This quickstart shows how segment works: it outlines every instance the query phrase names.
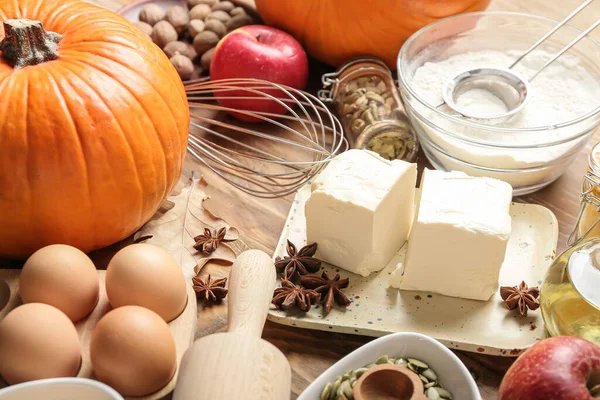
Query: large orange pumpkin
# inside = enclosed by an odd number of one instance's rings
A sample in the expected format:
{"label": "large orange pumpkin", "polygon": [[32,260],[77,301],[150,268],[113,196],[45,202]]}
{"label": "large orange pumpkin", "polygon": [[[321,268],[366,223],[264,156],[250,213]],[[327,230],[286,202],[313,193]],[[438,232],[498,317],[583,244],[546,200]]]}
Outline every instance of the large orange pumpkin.
{"label": "large orange pumpkin", "polygon": [[460,13],[483,10],[491,0],[255,0],[258,12],[266,24],[274,26],[289,32],[301,42],[311,56],[336,67],[354,57],[368,55],[379,57],[392,69],[396,69],[396,59],[401,46],[406,39],[420,28],[439,19]]}
{"label": "large orange pumpkin", "polygon": [[42,246],[54,243],[66,243],[87,251],[106,246],[125,238],[149,220],[178,180],[186,149],[189,113],[184,87],[176,72],[163,52],[132,24],[113,12],[76,0],[1,0],[0,15],[6,35],[1,45],[0,68],[0,257],[24,258]]}

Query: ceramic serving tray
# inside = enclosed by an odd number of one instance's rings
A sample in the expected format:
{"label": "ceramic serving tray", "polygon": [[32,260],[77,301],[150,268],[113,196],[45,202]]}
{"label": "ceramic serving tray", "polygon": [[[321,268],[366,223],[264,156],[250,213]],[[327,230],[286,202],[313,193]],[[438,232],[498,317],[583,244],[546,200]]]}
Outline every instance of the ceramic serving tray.
{"label": "ceramic serving tray", "polygon": [[[517,312],[507,310],[498,292],[488,302],[454,298],[425,292],[401,291],[389,286],[389,278],[399,263],[403,263],[406,250],[404,245],[384,269],[365,278],[324,263],[324,270],[333,273],[339,272],[341,276],[350,278],[350,286],[343,292],[354,301],[346,310],[337,307],[325,315],[321,306],[314,307],[307,313],[281,311],[272,306],[268,318],[277,323],[311,329],[377,337],[396,332],[416,332],[436,338],[449,348],[502,356],[517,356],[544,336],[543,322],[540,310],[530,311],[527,317],[520,317]],[[553,213],[543,206],[527,204],[512,203],[510,211],[512,219],[512,231],[500,277],[500,286],[515,286],[523,280],[531,286],[540,285],[546,270],[555,257],[558,237],[558,223]],[[286,256],[286,243],[289,238],[299,249],[306,244],[306,225],[304,207],[310,193],[310,183],[297,192],[273,258]]]}
{"label": "ceramic serving tray", "polygon": [[[91,364],[89,348],[92,332],[96,324],[111,308],[105,291],[105,279],[106,271],[99,270],[100,295],[98,303],[92,312],[86,317],[75,324],[80,340],[82,356],[82,363],[77,377],[86,378],[95,378]],[[182,314],[168,324],[175,340],[177,361],[178,366],[184,353],[192,343],[195,335],[197,308],[196,295],[191,285],[187,285],[187,293],[188,299],[186,307]],[[21,270],[6,270],[0,269],[0,321],[13,309],[22,304],[19,294],[18,283]],[[143,397],[127,398],[127,400],[152,400],[161,399],[173,391],[177,379],[178,369],[170,382],[162,389],[155,393]],[[7,385],[0,377],[0,389]],[[39,329],[46,329],[44,326]]]}

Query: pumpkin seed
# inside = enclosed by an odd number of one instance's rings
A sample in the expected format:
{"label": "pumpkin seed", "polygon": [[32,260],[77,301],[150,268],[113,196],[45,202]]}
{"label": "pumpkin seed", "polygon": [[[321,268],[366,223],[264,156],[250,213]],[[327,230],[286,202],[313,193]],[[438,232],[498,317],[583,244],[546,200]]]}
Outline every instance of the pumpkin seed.
{"label": "pumpkin seed", "polygon": [[435,387],[430,387],[425,393],[425,394],[429,400],[440,400],[441,398],[441,397]]}
{"label": "pumpkin seed", "polygon": [[430,367],[425,363],[423,362],[412,358],[408,358],[407,361],[411,364],[419,368],[423,369],[427,369]]}
{"label": "pumpkin seed", "polygon": [[350,372],[346,372],[342,377],[342,381],[346,381],[346,380],[350,379],[350,378],[352,371],[348,371]]}
{"label": "pumpkin seed", "polygon": [[320,400],[328,400],[330,396],[333,385],[331,382],[328,382],[321,393]]}
{"label": "pumpkin seed", "polygon": [[426,370],[421,371],[421,375],[422,375],[428,379],[430,381],[437,381],[437,378],[438,380],[436,373],[430,368],[424,369]]}
{"label": "pumpkin seed", "polygon": [[429,383],[429,380],[424,376],[420,374],[418,375],[422,382],[425,384]]}
{"label": "pumpkin seed", "polygon": [[342,395],[338,395],[335,399],[336,400],[349,400],[345,395],[341,394]]}
{"label": "pumpkin seed", "polygon": [[436,381],[432,381],[425,385],[424,386],[425,389],[429,389],[428,388],[436,386],[437,382]]}
{"label": "pumpkin seed", "polygon": [[384,355],[377,359],[377,361],[375,363],[376,365],[387,364],[389,360],[388,356]]}
{"label": "pumpkin seed", "polygon": [[434,388],[440,396],[441,397],[444,399],[452,400],[452,394],[447,390],[441,387],[438,386]]}
{"label": "pumpkin seed", "polygon": [[395,364],[399,366],[406,367],[407,367],[408,363],[405,359],[401,358],[398,358],[400,359],[396,360]]}
{"label": "pumpkin seed", "polygon": [[418,373],[418,370],[416,366],[413,365],[415,364],[409,363],[408,366],[408,368],[412,371],[416,373]]}
{"label": "pumpkin seed", "polygon": [[334,383],[332,388],[331,391],[332,394],[336,394],[342,382],[342,378],[340,377],[338,377]]}
{"label": "pumpkin seed", "polygon": [[354,371],[355,372],[355,376],[357,379],[361,377],[368,369],[369,368],[364,367],[362,368],[360,368]]}
{"label": "pumpkin seed", "polygon": [[350,400],[354,400],[352,388],[349,381],[344,381],[340,387],[340,389],[342,392],[342,394]]}

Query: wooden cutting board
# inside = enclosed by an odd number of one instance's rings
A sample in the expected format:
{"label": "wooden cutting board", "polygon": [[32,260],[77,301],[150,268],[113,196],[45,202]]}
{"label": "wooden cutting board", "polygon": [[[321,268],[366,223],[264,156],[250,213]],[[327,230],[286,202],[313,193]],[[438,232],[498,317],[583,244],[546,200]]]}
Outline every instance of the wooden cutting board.
{"label": "wooden cutting board", "polygon": [[[75,324],[80,339],[82,362],[78,377],[95,379],[90,360],[89,348],[92,332],[96,324],[111,308],[105,290],[105,271],[98,271],[100,282],[100,295],[98,304],[89,316]],[[175,340],[178,366],[184,353],[193,342],[195,333],[197,310],[196,294],[189,284],[187,288],[188,300],[186,307],[181,315],[168,324]],[[0,269],[0,321],[12,310],[22,304],[19,294],[18,282],[21,271]],[[160,399],[169,394],[174,388],[179,370],[177,370],[174,376],[166,387],[155,393],[147,396],[134,398],[138,400],[151,400]],[[5,387],[6,383],[0,378],[0,388]]]}

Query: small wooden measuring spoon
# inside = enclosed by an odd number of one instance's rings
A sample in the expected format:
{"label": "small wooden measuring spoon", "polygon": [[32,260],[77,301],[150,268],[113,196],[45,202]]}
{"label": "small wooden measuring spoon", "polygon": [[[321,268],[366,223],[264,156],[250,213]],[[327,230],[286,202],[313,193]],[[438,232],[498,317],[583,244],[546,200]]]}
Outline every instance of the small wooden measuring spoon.
{"label": "small wooden measuring spoon", "polygon": [[355,400],[427,400],[427,397],[423,394],[424,390],[423,383],[417,374],[407,368],[390,364],[382,364],[370,368],[358,379],[353,387],[353,395]]}

